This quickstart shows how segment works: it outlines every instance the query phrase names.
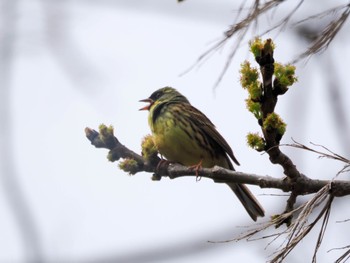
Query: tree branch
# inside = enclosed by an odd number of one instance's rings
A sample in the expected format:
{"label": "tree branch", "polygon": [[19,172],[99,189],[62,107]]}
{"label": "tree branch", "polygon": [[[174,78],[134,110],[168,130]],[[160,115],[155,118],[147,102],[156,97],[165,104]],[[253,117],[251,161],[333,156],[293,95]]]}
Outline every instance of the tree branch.
{"label": "tree branch", "polygon": [[[217,183],[239,183],[259,186],[261,188],[272,188],[279,189],[285,192],[295,191],[299,196],[318,192],[321,188],[330,183],[332,187],[332,195],[339,196],[350,195],[350,182],[342,180],[320,180],[312,179],[302,176],[293,182],[284,178],[276,178],[266,175],[265,176],[228,170],[221,167],[216,166],[213,168],[203,168],[198,171],[199,176],[210,179]],[[163,177],[168,177],[171,179],[187,176],[197,176],[195,170],[175,163],[161,162],[161,159],[157,157],[153,160],[146,160],[143,156],[136,153],[124,146],[113,134],[113,128],[100,125],[100,133],[90,128],[85,129],[86,136],[91,143],[97,148],[104,148],[109,150],[108,159],[113,162],[117,161],[121,158],[126,159],[132,159],[136,161],[136,166],[129,170],[132,174],[145,171],[155,173],[154,180],[159,180]]]}
{"label": "tree branch", "polygon": [[269,116],[269,115],[273,113],[278,100],[278,96],[284,94],[287,88],[282,86],[278,79],[272,80],[275,72],[275,62],[273,54],[274,45],[271,39],[268,39],[261,48],[259,55],[254,54],[256,61],[260,66],[260,69],[263,80],[262,81],[262,92],[260,100],[262,116],[258,120],[263,132],[266,145],[265,149],[270,158],[270,161],[274,164],[280,164],[284,170],[284,174],[288,176],[290,179],[294,180],[302,176],[300,172],[296,168],[291,159],[282,152],[279,147],[279,143],[282,137],[277,128],[275,127],[271,128],[267,125],[263,125]]}

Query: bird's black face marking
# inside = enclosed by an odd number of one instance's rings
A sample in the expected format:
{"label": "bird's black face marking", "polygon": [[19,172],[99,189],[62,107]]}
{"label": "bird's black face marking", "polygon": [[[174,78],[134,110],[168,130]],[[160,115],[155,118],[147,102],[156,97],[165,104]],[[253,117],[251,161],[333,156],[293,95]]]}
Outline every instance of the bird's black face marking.
{"label": "bird's black face marking", "polygon": [[152,93],[153,94],[149,97],[154,101],[161,100],[170,100],[174,97],[182,94],[179,94],[176,90],[172,88],[167,86],[168,87],[166,87],[159,89]]}
{"label": "bird's black face marking", "polygon": [[152,94],[150,97],[150,99],[152,99],[154,101],[158,100],[163,94],[163,91],[159,90],[157,91],[156,91],[153,93]]}

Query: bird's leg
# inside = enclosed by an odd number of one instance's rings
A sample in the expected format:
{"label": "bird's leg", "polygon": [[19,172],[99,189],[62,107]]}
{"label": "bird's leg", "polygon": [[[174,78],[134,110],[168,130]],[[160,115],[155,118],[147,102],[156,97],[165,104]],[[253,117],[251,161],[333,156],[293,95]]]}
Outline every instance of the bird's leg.
{"label": "bird's leg", "polygon": [[190,166],[189,169],[195,169],[196,177],[196,181],[200,181],[201,180],[201,176],[199,176],[199,170],[202,169],[202,161],[204,160],[200,160],[200,162],[198,164]]}
{"label": "bird's leg", "polygon": [[157,170],[159,170],[163,165],[167,165],[171,163],[171,162],[167,160],[162,158],[158,163],[156,169]]}

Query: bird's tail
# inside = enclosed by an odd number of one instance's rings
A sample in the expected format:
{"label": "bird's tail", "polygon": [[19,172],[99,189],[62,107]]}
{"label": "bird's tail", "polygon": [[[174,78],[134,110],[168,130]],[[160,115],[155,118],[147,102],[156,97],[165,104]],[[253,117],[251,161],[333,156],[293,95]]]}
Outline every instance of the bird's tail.
{"label": "bird's tail", "polygon": [[258,216],[259,217],[263,217],[264,215],[264,210],[260,204],[251,192],[245,185],[241,184],[232,183],[228,183],[228,185],[233,191],[236,195],[248,213],[253,220],[256,221]]}

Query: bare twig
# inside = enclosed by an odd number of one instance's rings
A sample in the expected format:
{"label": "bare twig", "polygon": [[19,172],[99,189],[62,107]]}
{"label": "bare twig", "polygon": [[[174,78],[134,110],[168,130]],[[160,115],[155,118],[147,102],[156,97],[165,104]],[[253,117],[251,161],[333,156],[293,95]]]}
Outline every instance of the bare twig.
{"label": "bare twig", "polygon": [[331,188],[331,184],[327,184],[329,185],[324,186],[321,190],[317,192],[315,196],[302,206],[303,208],[298,216],[298,218],[292,223],[291,227],[287,229],[288,231],[287,245],[280,250],[277,254],[270,262],[282,262],[284,259],[296,246],[312,229],[316,224],[329,209],[333,199],[331,195],[327,203],[319,214],[316,218],[312,223],[308,223],[309,217],[316,207],[318,206],[329,196]]}
{"label": "bare twig", "polygon": [[331,9],[325,11],[313,16],[307,18],[298,22],[299,24],[308,20],[316,18],[320,18],[328,14],[335,14],[343,10],[340,16],[336,19],[332,19],[327,25],[324,29],[313,41],[310,46],[307,50],[297,57],[293,63],[301,59],[305,58],[323,51],[327,48],[341,29],[347,20],[350,14],[350,3],[345,5],[341,5]]}
{"label": "bare twig", "polygon": [[[329,252],[337,250],[342,250],[346,249],[346,251],[334,262],[337,263],[343,263],[347,262],[350,258],[350,245],[345,246],[331,249],[326,252]],[[347,220],[340,221],[336,221],[336,223],[339,223],[348,222],[350,219],[345,219]]]}
{"label": "bare twig", "polygon": [[293,214],[296,210],[293,211],[288,213],[286,213],[272,217],[272,219],[266,222],[256,224],[254,227],[242,233],[237,237],[235,237],[231,239],[220,241],[209,241],[212,243],[225,243],[235,241],[239,241],[244,240],[253,241],[261,239],[265,239],[273,237],[275,237],[274,240],[286,232],[284,231],[280,233],[273,233],[275,234],[255,238],[255,235],[264,231],[273,226],[274,227],[278,224],[283,224],[284,221],[290,216],[292,212]]}
{"label": "bare twig", "polygon": [[[249,10],[240,21],[233,24],[224,33],[224,37],[218,41],[201,55],[191,67],[182,74],[184,74],[192,69],[208,57],[218,50],[219,50],[232,38],[236,37],[235,42],[222,70],[216,82],[214,88],[218,85],[227,71],[236,52],[247,35],[250,28],[258,23],[259,18],[268,13],[273,11],[281,4],[285,3],[286,1],[271,0],[264,2],[257,0],[255,0],[249,8],[243,9],[242,4],[239,8],[237,17],[243,13],[243,10]],[[314,38],[313,41],[306,51],[300,54],[292,63],[294,63],[315,54],[323,51],[328,48],[328,47],[342,28],[349,16],[350,12],[350,4],[346,4],[337,6],[314,15],[309,16],[292,24],[293,28],[312,19],[319,19],[331,14],[335,15],[343,11],[338,17],[334,19],[325,27],[323,31]],[[293,9],[289,12],[280,20],[262,33],[256,35],[260,37],[265,35],[275,30],[283,31],[291,22],[293,16],[298,11],[304,2],[304,0],[300,0]]]}
{"label": "bare twig", "polygon": [[300,0],[299,2],[294,9],[290,12],[283,18],[282,18],[280,22],[279,22],[275,24],[277,25],[273,26],[264,32],[260,34],[259,33],[259,37],[261,37],[277,29],[279,29],[279,31],[283,31],[287,26],[293,16],[301,6],[303,4],[304,0]]}
{"label": "bare twig", "polygon": [[[241,43],[248,32],[251,25],[257,23],[257,19],[262,15],[273,9],[282,3],[282,1],[270,0],[266,2],[262,3],[258,0],[255,0],[251,7],[250,7],[247,15],[239,22],[235,23],[229,27],[229,29],[224,32],[224,37],[218,41],[202,54],[201,54],[192,66],[180,75],[185,74],[191,70],[209,56],[218,50],[220,50],[227,42],[231,38],[238,35],[237,39],[236,39],[231,51],[221,72],[214,86],[217,87],[220,82],[227,71],[235,54],[240,46]],[[243,10],[242,4],[239,11]],[[241,13],[238,11],[238,15]]]}
{"label": "bare twig", "polygon": [[317,241],[316,246],[313,257],[312,262],[316,263],[316,255],[319,248],[321,244],[327,227],[329,219],[331,207],[332,202],[334,198],[331,194],[325,207],[325,211],[323,220],[321,228]]}
{"label": "bare twig", "polygon": [[335,248],[328,251],[328,252],[334,250],[348,249],[346,251],[346,252],[341,255],[335,262],[336,263],[340,263],[344,262],[344,263],[348,261],[350,258],[350,245],[347,246],[339,248]]}
{"label": "bare twig", "polygon": [[[285,214],[286,214],[294,210],[294,206],[296,202],[297,196],[297,194],[296,193],[292,191],[287,201],[286,207],[284,213]],[[286,224],[288,227],[291,224],[293,216],[293,213],[290,213],[290,216],[284,221],[280,223],[282,224]],[[276,227],[279,227],[281,225],[276,225]]]}
{"label": "bare twig", "polygon": [[350,160],[347,158],[343,156],[332,151],[326,147],[322,145],[317,144],[310,142],[312,145],[323,148],[326,151],[320,151],[309,147],[296,141],[292,138],[292,139],[294,143],[292,144],[285,144],[282,146],[290,146],[296,148],[306,150],[315,153],[319,155],[319,158],[326,158],[339,161],[346,164],[343,167],[336,175],[337,176],[342,173],[350,171]]}
{"label": "bare twig", "polygon": [[[274,253],[275,255],[270,262],[282,262],[287,256],[299,243],[313,228],[323,216],[323,220],[320,233],[316,244],[316,248],[314,252],[313,260],[315,260],[317,251],[322,242],[323,237],[327,226],[332,202],[334,198],[331,193],[332,184],[328,184],[318,191],[316,195],[307,202],[295,209],[273,217],[269,222],[262,223],[237,237],[230,240],[212,242],[215,243],[221,243],[237,241],[244,239],[251,241],[268,238],[272,238],[272,241],[268,243],[268,246],[274,241],[280,238],[284,240],[280,246],[280,249]],[[298,218],[289,226],[285,229],[277,233],[265,236],[253,238],[259,233],[273,226],[280,225],[291,217],[297,210],[299,213]],[[308,221],[312,212],[328,198],[328,199],[321,211],[314,220],[310,224]]]}

